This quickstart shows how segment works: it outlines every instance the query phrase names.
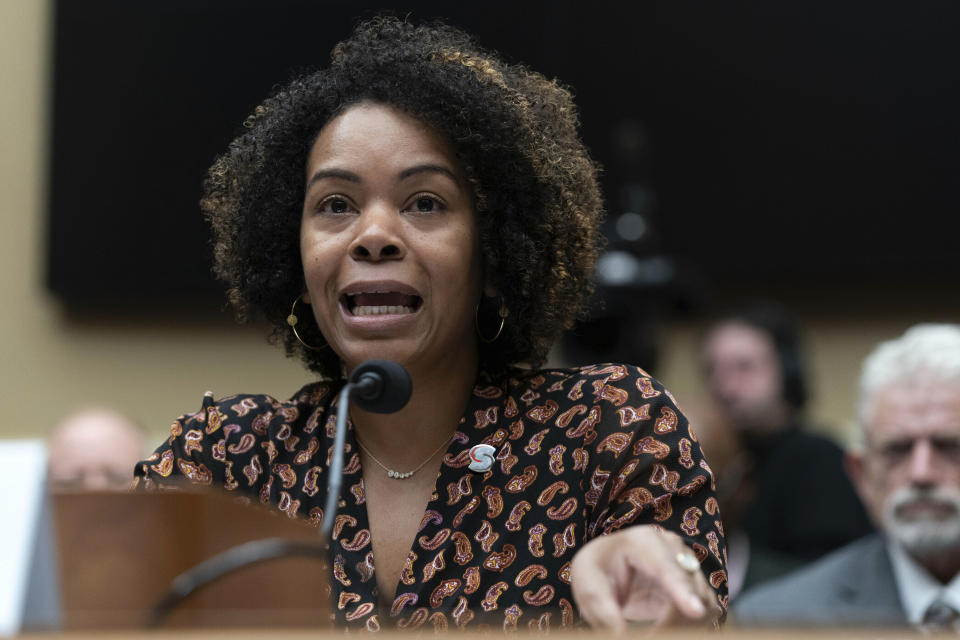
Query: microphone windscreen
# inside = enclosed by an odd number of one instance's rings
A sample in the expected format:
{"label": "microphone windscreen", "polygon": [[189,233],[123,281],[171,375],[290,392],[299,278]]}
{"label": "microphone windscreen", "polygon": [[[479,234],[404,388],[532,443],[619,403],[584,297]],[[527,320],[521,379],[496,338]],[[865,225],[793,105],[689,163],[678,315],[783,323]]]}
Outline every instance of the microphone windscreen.
{"label": "microphone windscreen", "polygon": [[386,414],[398,411],[406,405],[412,393],[412,381],[408,373],[402,365],[391,361],[374,359],[366,361],[355,368],[350,377],[349,383],[356,383],[365,375],[371,375],[379,378],[380,384],[376,385],[366,385],[351,394],[351,400],[359,407],[367,411]]}

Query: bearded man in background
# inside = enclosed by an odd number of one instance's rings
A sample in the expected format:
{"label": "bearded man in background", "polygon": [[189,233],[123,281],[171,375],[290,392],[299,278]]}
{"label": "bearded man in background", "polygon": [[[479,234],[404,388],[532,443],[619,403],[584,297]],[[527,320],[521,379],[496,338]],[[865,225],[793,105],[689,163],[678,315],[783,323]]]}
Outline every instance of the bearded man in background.
{"label": "bearded man in background", "polygon": [[865,360],[860,382],[859,418],[862,428],[863,448],[847,455],[846,468],[881,533],[862,538],[797,572],[747,592],[733,609],[739,624],[762,626],[876,626],[907,625],[926,630],[960,630],[960,325],[918,325],[897,339],[882,344]]}

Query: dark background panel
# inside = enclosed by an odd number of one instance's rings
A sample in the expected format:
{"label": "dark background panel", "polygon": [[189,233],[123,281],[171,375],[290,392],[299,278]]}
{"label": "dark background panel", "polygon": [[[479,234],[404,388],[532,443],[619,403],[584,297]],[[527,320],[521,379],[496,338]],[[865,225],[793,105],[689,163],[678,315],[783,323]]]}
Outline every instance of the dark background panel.
{"label": "dark background panel", "polygon": [[[960,8],[955,2],[752,2],[643,2],[411,3],[395,12],[420,18],[442,16],[474,33],[480,42],[572,86],[581,109],[584,139],[604,168],[611,247],[644,262],[644,268],[625,273],[637,285],[627,291],[684,290],[690,295],[719,287],[811,287],[828,289],[914,283],[957,284],[960,273],[955,245],[960,229],[958,188]],[[71,310],[119,304],[130,311],[174,303],[220,308],[222,287],[210,277],[209,237],[197,205],[205,169],[236,133],[244,117],[276,86],[301,71],[323,66],[332,47],[360,17],[374,13],[381,5],[358,2],[215,0],[61,0],[56,3],[53,126],[49,188],[48,286]],[[640,237],[619,235],[621,214],[637,213],[643,222]]]}

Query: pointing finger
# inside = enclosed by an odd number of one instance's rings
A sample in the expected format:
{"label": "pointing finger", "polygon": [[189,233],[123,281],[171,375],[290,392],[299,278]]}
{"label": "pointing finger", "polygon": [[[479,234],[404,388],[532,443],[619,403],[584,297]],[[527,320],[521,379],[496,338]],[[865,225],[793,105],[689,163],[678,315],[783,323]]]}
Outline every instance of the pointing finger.
{"label": "pointing finger", "polygon": [[[682,616],[692,619],[701,619],[707,612],[706,606],[694,583],[698,579],[702,580],[698,570],[694,573],[685,571],[676,560],[674,552],[664,549],[663,553],[657,555],[655,559],[645,557],[644,562],[654,564],[643,566],[638,564],[635,558],[630,558],[631,562],[637,570],[649,573],[653,570],[667,596]],[[681,553],[690,553],[684,549]]]}
{"label": "pointing finger", "polygon": [[586,561],[577,562],[575,557],[571,571],[573,579],[571,585],[574,598],[582,616],[591,627],[608,629],[618,633],[625,631],[626,625],[622,610],[617,600],[610,577],[600,568],[596,562]]}

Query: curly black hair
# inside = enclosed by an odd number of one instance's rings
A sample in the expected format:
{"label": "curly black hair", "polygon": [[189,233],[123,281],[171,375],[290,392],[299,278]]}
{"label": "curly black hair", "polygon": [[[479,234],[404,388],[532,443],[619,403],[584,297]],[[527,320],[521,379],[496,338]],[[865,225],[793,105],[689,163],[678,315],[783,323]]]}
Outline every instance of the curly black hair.
{"label": "curly black hair", "polygon": [[[328,378],[341,376],[340,360],[330,348],[304,349],[285,323],[293,300],[306,290],[299,248],[299,229],[305,190],[305,168],[309,151],[323,126],[350,106],[367,101],[389,105],[428,124],[450,140],[474,190],[485,281],[497,289],[510,313],[500,338],[491,344],[480,344],[481,365],[490,372],[515,363],[541,365],[558,336],[583,313],[600,244],[599,227],[603,213],[596,166],[579,138],[577,112],[569,90],[520,65],[509,64],[475,44],[467,34],[444,24],[417,25],[392,17],[379,17],[360,23],[349,37],[332,50],[330,67],[293,80],[257,107],[244,123],[244,131],[208,171],[201,206],[213,229],[215,273],[229,285],[228,295],[241,321],[263,318],[272,325],[271,339],[284,345],[288,355],[298,354],[310,369]],[[311,317],[308,327],[297,325],[300,336],[312,346],[326,345]]]}

